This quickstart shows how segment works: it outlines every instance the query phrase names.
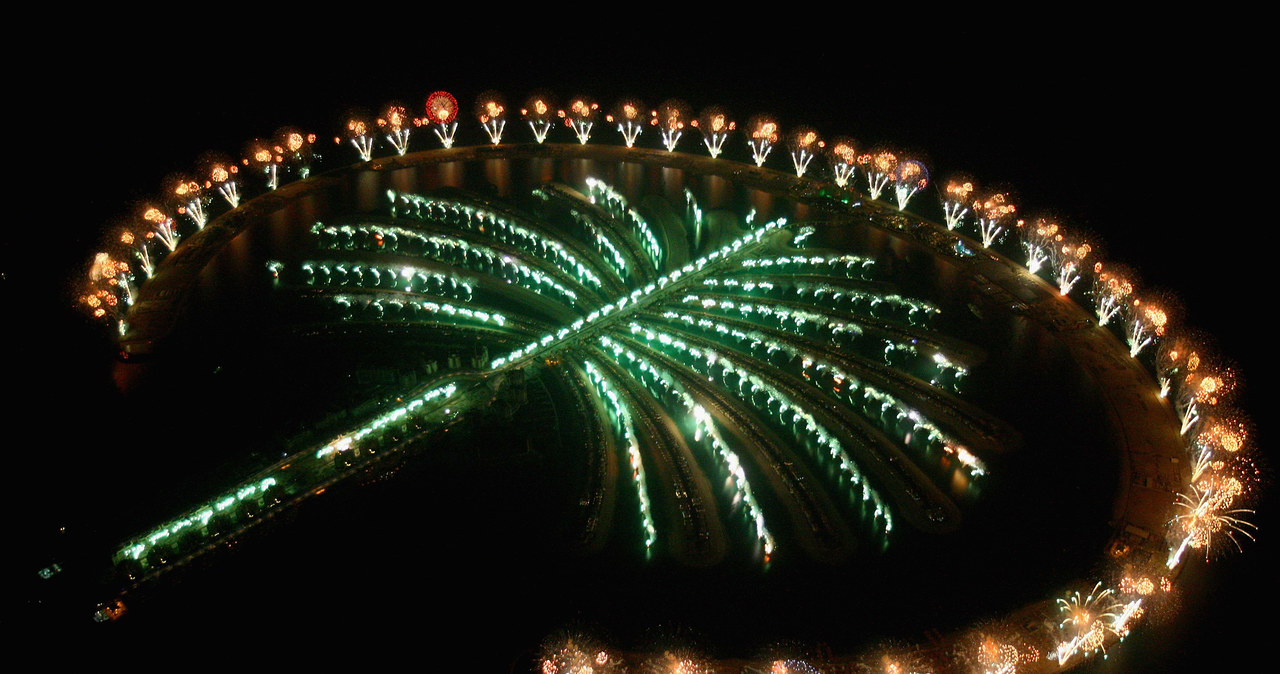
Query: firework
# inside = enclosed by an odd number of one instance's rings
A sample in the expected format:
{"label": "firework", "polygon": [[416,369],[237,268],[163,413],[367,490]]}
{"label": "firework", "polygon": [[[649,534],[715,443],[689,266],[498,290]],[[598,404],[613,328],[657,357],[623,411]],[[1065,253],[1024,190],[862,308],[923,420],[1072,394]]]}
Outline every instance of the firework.
{"label": "firework", "polygon": [[1169,311],[1167,302],[1163,304],[1149,299],[1134,299],[1128,308],[1128,330],[1126,334],[1126,339],[1129,346],[1131,356],[1135,357],[1148,346],[1164,335],[1169,325]]}
{"label": "firework", "polygon": [[393,147],[399,155],[403,156],[407,151],[411,133],[411,121],[407,108],[402,104],[394,102],[387,105],[382,114],[376,121],[377,126],[382,130],[387,140]]}
{"label": "firework", "polygon": [[752,118],[749,123],[750,135],[748,142],[752,152],[753,158],[757,166],[762,166],[773,147],[779,141],[779,128],[777,122],[770,116],[759,115]]}
{"label": "firework", "polygon": [[132,304],[134,296],[133,280],[128,263],[118,259],[106,252],[99,252],[95,256],[88,272],[88,283],[84,294],[80,296],[80,301],[94,317],[114,321],[121,336],[125,331],[124,314],[127,307]]}
{"label": "firework", "polygon": [[927,169],[921,162],[914,160],[906,160],[899,163],[893,174],[893,180],[898,208],[903,211],[910,199],[921,189],[927,186],[929,177]]}
{"label": "firework", "polygon": [[1085,656],[1104,649],[1108,637],[1118,635],[1116,624],[1123,606],[1115,599],[1112,589],[1104,589],[1101,583],[1097,583],[1086,596],[1076,590],[1057,600],[1062,621],[1058,624],[1059,640],[1053,657],[1063,667],[1077,652]]}
{"label": "firework", "polygon": [[1033,223],[1029,223],[1024,220],[1018,219],[1015,227],[1026,257],[1026,267],[1031,274],[1036,274],[1049,259],[1051,250],[1060,245],[1064,238],[1063,229],[1056,223],[1042,219],[1038,219]]}
{"label": "firework", "polygon": [[606,121],[611,124],[616,123],[618,130],[622,135],[627,148],[633,147],[637,137],[643,130],[643,116],[644,104],[637,99],[627,98],[619,102],[612,113],[606,116]]}
{"label": "firework", "polygon": [[1180,419],[1180,432],[1185,435],[1192,431],[1201,419],[1201,413],[1207,408],[1212,408],[1223,402],[1235,387],[1234,371],[1228,367],[1207,364],[1198,352],[1193,355],[1200,361],[1195,369],[1190,369],[1182,376],[1175,402],[1175,409]]}
{"label": "firework", "polygon": [[375,141],[375,137],[366,116],[360,113],[353,113],[346,118],[345,131],[347,137],[356,148],[362,161],[370,161]]}
{"label": "firework", "polygon": [[1005,231],[1003,223],[1017,211],[1008,194],[1004,193],[994,193],[984,198],[980,198],[971,205],[976,216],[978,228],[982,238],[983,246],[989,248],[1000,239]]}
{"label": "firework", "polygon": [[479,96],[476,102],[476,113],[482,127],[489,137],[492,144],[496,145],[500,143],[506,122],[506,101],[497,91],[486,91]]}
{"label": "firework", "polygon": [[651,111],[651,124],[659,128],[664,147],[670,152],[674,151],[687,121],[691,115],[689,108],[684,102],[678,99],[668,99],[661,104],[657,110]]}
{"label": "firework", "polygon": [[277,189],[279,185],[279,167],[284,157],[275,150],[280,148],[273,147],[269,141],[257,139],[251,142],[246,150],[247,158],[243,161],[246,165],[260,171],[266,176],[268,189],[273,190]]}
{"label": "firework", "polygon": [[428,96],[425,106],[426,110],[426,118],[420,122],[435,125],[434,133],[441,142],[444,148],[452,148],[457,125],[456,119],[458,111],[458,104],[453,95],[444,91],[436,91]]}
{"label": "firework", "polygon": [[239,170],[238,166],[219,155],[213,154],[206,156],[203,163],[207,177],[206,189],[215,188],[232,209],[238,207],[240,198],[237,179]]}
{"label": "firework", "polygon": [[644,663],[643,667],[640,671],[646,674],[709,674],[715,671],[707,661],[700,657],[686,652],[674,652],[668,651],[660,655],[652,657]]}
{"label": "firework", "polygon": [[711,106],[704,109],[699,117],[690,123],[702,132],[704,143],[713,159],[719,156],[724,142],[732,131],[736,129],[736,123],[729,118],[729,113],[724,109],[718,106]]}
{"label": "firework", "polygon": [[276,143],[275,150],[286,166],[295,165],[299,179],[306,179],[310,174],[310,164],[315,157],[314,148],[317,138],[315,133],[305,133],[298,129],[291,127],[284,127],[276,131]]}
{"label": "firework", "polygon": [[543,143],[552,125],[554,114],[552,99],[548,96],[540,93],[535,93],[529,97],[521,111],[522,118],[526,121],[532,130],[537,143]]}
{"label": "firework", "polygon": [[943,202],[944,221],[949,230],[954,230],[961,225],[965,216],[969,211],[970,198],[976,189],[973,180],[964,175],[956,175],[949,178],[944,189]]}
{"label": "firework", "polygon": [[893,152],[885,150],[877,150],[859,156],[858,163],[868,181],[868,192],[872,199],[879,199],[883,191],[894,178],[898,164],[898,158]]}
{"label": "firework", "polygon": [[1092,293],[1099,324],[1104,326],[1130,303],[1135,290],[1136,282],[1133,272],[1119,265],[1104,267],[1103,263],[1097,262],[1094,266],[1094,280]]}
{"label": "firework", "polygon": [[155,271],[155,262],[150,253],[147,237],[144,232],[140,237],[131,229],[125,228],[120,231],[117,239],[118,243],[129,250],[137,259],[140,267],[147,278],[151,278]]}
{"label": "firework", "polygon": [[806,126],[801,126],[794,130],[788,138],[788,143],[796,174],[799,177],[804,175],[810,162],[815,154],[825,147],[825,143],[820,138],[816,130]]}
{"label": "firework", "polygon": [[1155,361],[1155,369],[1162,399],[1168,397],[1175,382],[1179,382],[1188,375],[1195,372],[1200,366],[1203,354],[1207,353],[1205,347],[1206,339],[1197,332],[1182,329],[1161,342],[1158,348]]}
{"label": "firework", "polygon": [[538,665],[536,671],[542,674],[592,674],[619,671],[622,665],[619,659],[592,639],[578,635],[557,637],[544,643],[537,659]]}
{"label": "firework", "polygon": [[847,137],[838,137],[833,142],[828,152],[830,164],[838,186],[846,187],[852,178],[857,167],[857,160],[858,156],[855,141]]}
{"label": "firework", "polygon": [[579,97],[573,99],[567,110],[562,110],[558,113],[572,129],[581,144],[587,143],[598,112],[599,104],[586,97]]}
{"label": "firework", "polygon": [[1052,246],[1048,248],[1048,258],[1058,286],[1060,295],[1067,296],[1081,277],[1081,270],[1086,269],[1087,259],[1094,251],[1094,246],[1081,237],[1068,237],[1064,235],[1058,235],[1063,238],[1055,238]]}
{"label": "firework", "polygon": [[1175,506],[1180,512],[1169,522],[1172,534],[1182,537],[1179,544],[1171,550],[1167,565],[1171,570],[1181,561],[1181,557],[1187,548],[1204,549],[1207,560],[1215,548],[1214,543],[1226,537],[1238,551],[1243,549],[1238,536],[1254,540],[1252,532],[1257,526],[1241,517],[1254,512],[1247,509],[1228,509],[1242,489],[1238,480],[1233,483],[1226,480],[1217,480],[1203,487],[1199,485],[1193,485],[1185,492],[1178,494]]}
{"label": "firework", "polygon": [[180,238],[173,218],[157,207],[148,204],[141,207],[141,217],[145,224],[146,232],[145,237],[158,239],[169,251],[174,251]]}
{"label": "firework", "polygon": [[202,229],[208,221],[207,207],[209,199],[200,183],[186,176],[170,176],[165,182],[169,199],[175,210],[178,214],[187,216],[198,229]]}

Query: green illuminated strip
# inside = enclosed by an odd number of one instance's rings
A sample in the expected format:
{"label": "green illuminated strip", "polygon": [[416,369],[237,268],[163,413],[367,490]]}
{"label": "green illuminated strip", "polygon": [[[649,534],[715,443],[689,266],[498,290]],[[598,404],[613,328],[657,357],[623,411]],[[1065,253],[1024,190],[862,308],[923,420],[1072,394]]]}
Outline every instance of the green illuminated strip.
{"label": "green illuminated strip", "polygon": [[612,408],[620,426],[620,433],[627,446],[627,451],[633,479],[637,490],[642,525],[646,534],[645,547],[650,549],[656,540],[656,531],[652,517],[651,508],[640,451],[630,412],[605,375],[590,360],[584,363],[587,372],[600,393]]}
{"label": "green illuminated strip", "polygon": [[613,216],[631,224],[635,228],[643,247],[655,270],[661,269],[664,255],[661,245],[649,224],[627,203],[626,199],[611,186],[595,178],[589,177],[586,180],[588,195],[592,203],[600,204]]}
{"label": "green illuminated strip", "polygon": [[752,491],[738,456],[721,436],[710,415],[672,376],[610,338],[602,335],[598,340],[613,356],[615,361],[623,365],[623,356],[639,373],[639,379],[651,387],[659,388],[677,397],[690,413],[695,425],[695,443],[706,439],[723,467],[731,474],[732,485],[754,526],[757,539],[762,545],[766,555],[771,555],[776,548],[775,540],[768,530],[762,511]]}

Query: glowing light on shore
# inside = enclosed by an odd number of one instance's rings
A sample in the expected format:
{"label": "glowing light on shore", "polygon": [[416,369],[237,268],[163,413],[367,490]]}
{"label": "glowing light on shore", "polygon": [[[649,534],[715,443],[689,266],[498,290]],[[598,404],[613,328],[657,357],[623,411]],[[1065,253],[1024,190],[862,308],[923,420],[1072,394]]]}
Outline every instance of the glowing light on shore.
{"label": "glowing light on shore", "polygon": [[478,97],[475,108],[478,119],[493,145],[500,144],[506,121],[506,103],[501,94],[495,91],[486,91]]}
{"label": "glowing light on shore", "polygon": [[661,104],[657,110],[651,111],[651,124],[658,127],[662,140],[663,145],[669,152],[673,152],[691,115],[689,107],[682,101],[678,99],[668,99]]}
{"label": "glowing light on shore", "polygon": [[376,120],[376,124],[383,132],[387,140],[401,157],[406,154],[411,134],[411,120],[406,106],[398,103],[389,103],[380,117]]}
{"label": "glowing light on shore", "polygon": [[692,124],[702,133],[704,142],[712,158],[716,158],[721,154],[723,145],[731,132],[736,129],[736,122],[730,119],[728,111],[718,106],[711,106],[704,109],[698,119],[693,120]]}
{"label": "glowing light on shore", "polygon": [[989,248],[1000,240],[1005,231],[1004,223],[1016,212],[1016,208],[1007,193],[994,193],[973,202],[972,206],[984,247]]}
{"label": "glowing light on shore", "polygon": [[779,140],[779,128],[777,123],[771,116],[759,115],[751,118],[748,125],[750,136],[747,141],[752,153],[753,159],[757,166],[762,166],[766,160],[773,147]]}
{"label": "glowing light on shore", "polygon": [[434,125],[434,132],[444,148],[452,148],[457,127],[456,119],[458,112],[458,104],[456,98],[451,94],[445,91],[435,91],[428,96],[425,106],[426,110],[426,116],[424,123]]}
{"label": "glowing light on shore", "polygon": [[829,158],[836,184],[841,187],[847,187],[853,177],[858,165],[857,161],[858,157],[855,141],[847,137],[838,137],[832,142],[829,152]]}
{"label": "glowing light on shore", "polygon": [[540,144],[544,142],[553,124],[555,117],[554,104],[549,96],[539,93],[535,93],[529,97],[521,110],[521,115],[533,132],[536,142]]}
{"label": "glowing light on shore", "polygon": [[929,179],[927,168],[921,162],[914,160],[906,160],[899,163],[893,175],[893,179],[896,199],[899,210],[904,210],[912,197],[920,190],[927,186]]}
{"label": "glowing light on shore", "polygon": [[825,147],[825,142],[821,140],[816,130],[806,126],[801,126],[794,130],[788,138],[788,144],[796,175],[801,178],[806,171],[813,157]]}
{"label": "glowing light on shore", "polygon": [[956,230],[963,222],[964,218],[969,212],[970,200],[976,188],[974,181],[966,176],[952,176],[947,182],[943,192],[943,208],[945,225],[950,230]]}
{"label": "glowing light on shore", "polygon": [[598,103],[586,97],[575,97],[568,107],[567,111],[559,111],[560,116],[564,117],[567,123],[573,130],[580,144],[585,145],[588,141],[598,113]]}

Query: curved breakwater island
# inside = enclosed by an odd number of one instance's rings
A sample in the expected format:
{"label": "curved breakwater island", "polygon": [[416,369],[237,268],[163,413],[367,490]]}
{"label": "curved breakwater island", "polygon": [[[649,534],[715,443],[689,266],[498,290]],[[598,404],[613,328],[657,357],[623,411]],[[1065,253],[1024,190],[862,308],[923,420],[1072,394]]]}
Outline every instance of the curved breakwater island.
{"label": "curved breakwater island", "polygon": [[142,456],[181,443],[181,457],[145,471],[153,489],[129,494],[97,516],[121,538],[104,576],[139,631],[175,618],[265,626],[280,620],[403,612],[406,606],[453,617],[432,642],[489,644],[491,661],[572,662],[572,651],[595,639],[606,670],[632,668],[691,644],[727,671],[750,671],[794,654],[792,671],[844,671],[888,653],[944,668],[1013,657],[1023,669],[1048,671],[1120,637],[1120,629],[1062,649],[1063,615],[1091,605],[1102,588],[1054,599],[1115,563],[1166,583],[1165,511],[1182,482],[1180,420],[1123,344],[1053,286],[973,240],[847,189],[746,165],[638,148],[542,144],[437,150],[381,159],[281,186],[210,222],[159,265],[128,312],[116,379],[140,408],[182,400],[191,411],[138,444]]}

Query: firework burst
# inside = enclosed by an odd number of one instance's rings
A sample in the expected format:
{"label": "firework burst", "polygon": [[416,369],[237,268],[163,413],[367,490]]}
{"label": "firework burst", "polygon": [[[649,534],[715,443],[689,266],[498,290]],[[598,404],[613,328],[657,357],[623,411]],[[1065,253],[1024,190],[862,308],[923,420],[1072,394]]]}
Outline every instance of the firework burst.
{"label": "firework burst", "polygon": [[702,132],[704,142],[711,156],[716,159],[721,153],[723,144],[731,132],[736,129],[736,122],[730,119],[728,111],[719,106],[711,106],[704,109],[698,119],[693,120],[692,124]]}
{"label": "firework burst", "polygon": [[491,143],[495,145],[500,144],[506,121],[506,102],[500,93],[493,91],[486,91],[478,97],[475,108],[477,116]]}
{"label": "firework burst", "polygon": [[847,187],[854,175],[857,165],[858,156],[855,142],[852,138],[844,137],[838,137],[832,142],[828,155],[836,184],[842,187]]}
{"label": "firework burst", "polygon": [[406,154],[411,134],[411,120],[407,107],[394,101],[385,107],[382,114],[376,121],[377,126],[383,132],[387,142],[391,144],[398,154],[402,156]]}
{"label": "firework burst", "polygon": [[165,182],[167,194],[174,209],[178,214],[183,215],[190,219],[197,229],[202,229],[208,222],[207,206],[210,200],[200,183],[186,176],[169,176]]}
{"label": "firework burst", "polygon": [[796,175],[801,178],[806,171],[813,157],[825,147],[825,142],[821,140],[816,130],[807,126],[802,126],[795,129],[788,138],[788,144]]}
{"label": "firework burst", "polygon": [[759,115],[752,118],[749,123],[750,136],[747,141],[752,153],[753,159],[757,166],[762,166],[773,147],[779,140],[779,128],[777,123],[772,117],[765,115]]}
{"label": "firework burst", "polygon": [[553,99],[548,95],[541,93],[534,93],[529,97],[521,111],[521,116],[528,124],[533,132],[536,142],[540,144],[544,142],[552,126],[555,115]]}
{"label": "firework burst", "polygon": [[[347,117],[344,128],[345,133],[347,138],[356,148],[362,161],[370,161],[376,138],[371,125],[366,115],[355,111]],[[334,140],[340,142],[340,138]]]}
{"label": "firework burst", "polygon": [[562,110],[558,113],[573,130],[580,144],[587,144],[598,113],[599,104],[588,97],[580,96],[573,98],[567,110]]}
{"label": "firework burst", "polygon": [[878,199],[890,182],[894,180],[898,163],[898,157],[892,152],[885,150],[877,150],[859,156],[858,162],[868,182],[868,192],[872,199]]}
{"label": "firework burst", "polygon": [[1118,635],[1116,625],[1123,609],[1111,589],[1104,589],[1101,583],[1097,583],[1087,595],[1076,590],[1057,600],[1061,621],[1058,625],[1059,639],[1053,658],[1064,667],[1075,654],[1086,656],[1105,649],[1107,638]]}
{"label": "firework burst", "polygon": [[1048,259],[1061,295],[1066,296],[1080,279],[1082,271],[1088,267],[1090,255],[1094,255],[1094,246],[1081,236],[1072,236],[1060,235],[1060,239],[1055,237],[1054,245],[1048,248]]}
{"label": "firework burst", "polygon": [[458,104],[456,98],[451,94],[445,91],[435,91],[428,96],[425,104],[426,116],[420,123],[434,126],[434,132],[444,148],[452,148],[457,127],[456,119],[458,112]]}
{"label": "firework burst", "polygon": [[283,155],[276,150],[283,150],[274,146],[268,141],[257,139],[250,143],[246,149],[247,156],[244,160],[245,165],[265,175],[268,189],[273,190],[277,189],[279,185],[279,173],[280,165],[283,161]]}
{"label": "firework burst", "polygon": [[974,181],[969,177],[961,175],[953,175],[948,180],[943,191],[943,202],[944,222],[949,230],[954,230],[962,224],[965,217],[969,212],[970,200],[976,188]]}
{"label": "firework burst", "polygon": [[972,206],[984,247],[989,248],[1001,239],[1005,231],[1004,223],[1016,212],[1016,208],[1007,193],[994,193],[973,202]]}
{"label": "firework burst", "polygon": [[927,168],[921,162],[908,159],[899,163],[893,175],[893,180],[896,199],[899,210],[904,210],[911,198],[921,189],[927,186],[929,179]]}
{"label": "firework burst", "polygon": [[606,122],[617,125],[618,131],[622,134],[626,147],[632,148],[637,138],[643,131],[643,113],[645,106],[639,99],[627,98],[619,102],[614,108],[613,112],[606,116]]}
{"label": "firework burst", "polygon": [[1101,261],[1094,264],[1094,278],[1092,294],[1099,325],[1105,326],[1119,313],[1131,303],[1136,288],[1136,277],[1132,271],[1120,265],[1104,265]]}
{"label": "firework burst", "polygon": [[674,151],[686,124],[690,119],[691,115],[689,107],[682,101],[678,99],[668,99],[661,104],[657,110],[651,111],[651,124],[659,128],[663,146],[670,152]]}
{"label": "firework burst", "polygon": [[207,189],[214,188],[232,209],[239,207],[240,195],[237,179],[239,169],[236,164],[217,154],[208,154],[202,162],[207,180],[205,187]]}

